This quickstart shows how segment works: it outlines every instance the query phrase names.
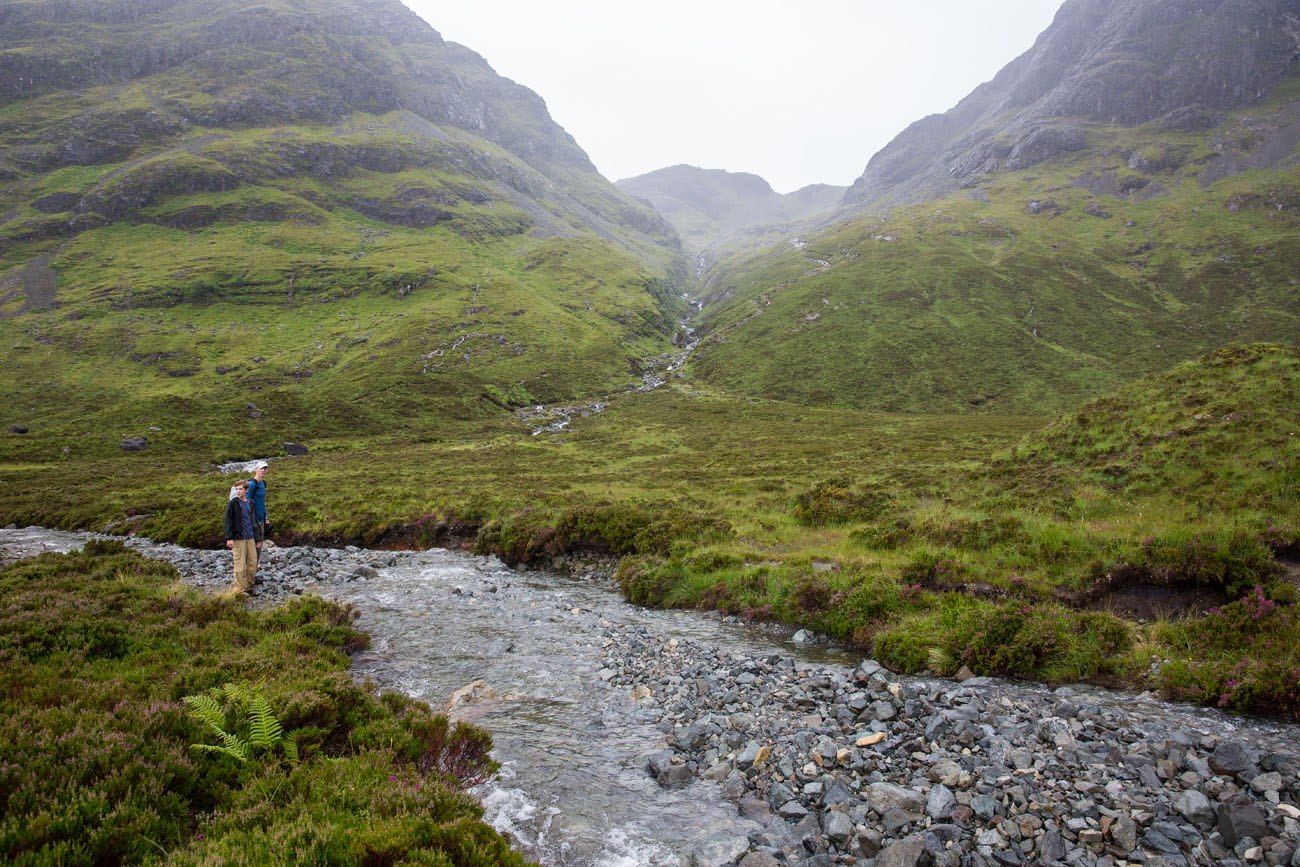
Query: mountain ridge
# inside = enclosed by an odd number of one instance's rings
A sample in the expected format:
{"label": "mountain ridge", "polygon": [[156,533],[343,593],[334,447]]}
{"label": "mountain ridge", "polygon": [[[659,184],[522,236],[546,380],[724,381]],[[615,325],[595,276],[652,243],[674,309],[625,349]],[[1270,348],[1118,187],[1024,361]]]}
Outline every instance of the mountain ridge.
{"label": "mountain ridge", "polygon": [[846,188],[827,184],[811,184],[787,194],[776,193],[766,180],[756,174],[678,164],[637,176],[616,181],[616,186],[648,204],[672,224],[688,245],[697,250],[703,250],[723,241],[731,234],[764,225],[799,221],[834,209]]}
{"label": "mountain ridge", "polygon": [[1130,126],[1154,122],[1173,130],[1193,131],[1214,126],[1222,111],[1256,104],[1295,70],[1300,51],[1300,11],[1289,0],[1221,0],[1188,4],[1182,0],[1145,0],[1136,4],[1110,0],[1067,0],[1033,46],[946,112],[918,119],[876,154],[845,195],[845,205],[877,208],[895,203],[911,202],[955,190],[999,169],[1018,170],[1086,148],[1086,134],[1077,120]]}

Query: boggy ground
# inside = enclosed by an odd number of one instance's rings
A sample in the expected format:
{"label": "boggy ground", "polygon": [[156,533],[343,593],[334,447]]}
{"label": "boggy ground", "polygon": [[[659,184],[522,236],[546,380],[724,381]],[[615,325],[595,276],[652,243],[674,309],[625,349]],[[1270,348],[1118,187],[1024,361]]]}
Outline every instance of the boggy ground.
{"label": "boggy ground", "polygon": [[[897,415],[814,408],[727,396],[681,378],[655,393],[626,395],[560,433],[531,436],[512,415],[448,423],[442,431],[310,440],[311,455],[272,463],[273,516],[278,540],[425,547],[459,540],[525,566],[584,550],[620,559],[619,578],[631,600],[658,605],[719,608],[745,617],[793,622],[861,646],[896,670],[1004,674],[1055,682],[1087,680],[1160,686],[1172,696],[1234,709],[1296,717],[1300,712],[1300,626],[1294,601],[1300,502],[1296,476],[1300,358],[1294,348],[1262,344],[1229,349],[1140,382],[1059,418]],[[216,517],[229,480],[211,469],[215,460],[259,455],[215,453],[204,438],[175,435],[190,423],[179,415],[160,420],[158,444],[142,454],[61,455],[65,439],[57,429],[4,437],[1,468],[10,494],[0,506],[0,522],[129,531],[188,544],[216,544]],[[1109,611],[1116,598],[1197,590],[1209,610]]]}

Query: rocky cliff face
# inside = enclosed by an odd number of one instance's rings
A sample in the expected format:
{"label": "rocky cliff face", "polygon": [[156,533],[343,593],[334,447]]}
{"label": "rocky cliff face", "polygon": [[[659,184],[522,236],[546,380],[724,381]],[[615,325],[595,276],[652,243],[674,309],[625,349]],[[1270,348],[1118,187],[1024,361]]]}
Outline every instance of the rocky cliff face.
{"label": "rocky cliff face", "polygon": [[449,124],[482,136],[535,163],[554,163],[594,172],[588,157],[567,133],[550,119],[542,100],[533,92],[496,75],[478,54],[449,42],[410,10],[390,0],[348,0],[332,3],[159,0],[105,0],[79,3],[0,3],[0,106],[70,90],[123,85],[140,79],[163,76],[148,97],[148,115],[137,123],[135,135],[165,134],[186,126],[222,126],[334,120],[351,111],[382,112],[407,109],[435,123]]}
{"label": "rocky cliff face", "polygon": [[766,180],[754,174],[704,169],[687,165],[677,165],[616,182],[619,188],[651,205],[672,224],[687,243],[697,249],[706,248],[735,231],[754,226],[795,221],[835,209],[846,188],[823,184],[815,184],[784,195],[775,192]]}
{"label": "rocky cliff face", "polygon": [[[0,0],[0,237],[17,242],[75,234],[125,218],[138,219],[140,208],[198,192],[225,192],[286,177],[342,179],[366,171],[395,175],[415,169],[472,178],[452,191],[393,189],[333,199],[385,222],[422,226],[453,220],[457,201],[476,207],[499,201],[521,212],[487,227],[491,233],[528,229],[547,236],[585,230],[659,258],[676,256],[677,240],[669,225],[604,180],[572,137],[553,121],[539,95],[496,74],[481,56],[446,40],[397,0],[102,0],[34,3]],[[91,186],[41,180],[73,166],[106,167]],[[195,225],[192,214],[164,218],[164,225]],[[278,211],[260,202],[252,211],[263,215]],[[313,204],[329,206],[316,191]]]}
{"label": "rocky cliff face", "polygon": [[1267,97],[1280,80],[1296,71],[1300,50],[1300,6],[1293,0],[1066,0],[1052,24],[1029,50],[947,112],[918,120],[873,157],[844,198],[847,205],[887,204],[916,200],[959,187],[1000,169],[1021,169],[1086,147],[1086,129],[1089,122],[1131,126],[1152,122],[1166,128],[1185,130],[1212,127],[1223,110],[1245,107]]}

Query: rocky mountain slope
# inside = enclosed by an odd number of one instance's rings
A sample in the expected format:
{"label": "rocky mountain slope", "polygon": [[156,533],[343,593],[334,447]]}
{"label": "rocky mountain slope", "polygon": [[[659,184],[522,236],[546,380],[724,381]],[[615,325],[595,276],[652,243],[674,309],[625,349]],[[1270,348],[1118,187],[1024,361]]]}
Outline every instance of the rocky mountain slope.
{"label": "rocky mountain slope", "polygon": [[769,224],[793,222],[836,209],[846,188],[825,184],[814,184],[784,195],[776,193],[765,179],[753,174],[704,169],[687,165],[677,165],[615,182],[620,189],[649,204],[674,226],[688,247],[698,251],[708,248],[740,230]]}
{"label": "rocky mountain slope", "polygon": [[500,408],[622,387],[643,357],[665,349],[675,329],[681,246],[671,225],[602,178],[536,94],[495,74],[481,56],[448,41],[396,0],[165,0],[53,3],[0,1],[0,337],[6,422],[70,424],[115,434],[148,419],[158,426],[231,425],[272,436],[388,428],[420,416],[432,425],[502,413]]}
{"label": "rocky mountain slope", "polygon": [[1088,124],[1151,125],[1164,130],[1195,133],[1217,125],[1225,111],[1259,103],[1295,70],[1300,53],[1300,8],[1291,0],[1140,0],[1067,0],[1034,46],[947,112],[918,120],[873,157],[845,197],[846,204],[872,206],[911,201],[970,185],[999,170],[1019,170],[1090,148]]}
{"label": "rocky mountain slope", "polygon": [[1300,341],[1300,304],[1295,279],[1300,178],[1300,76],[1296,72],[1294,3],[1169,4],[1152,0],[1129,4],[1078,0],[1068,3],[1033,48],[948,114],[918,122],[878,155],[845,198],[852,205],[835,224],[814,233],[787,232],[771,243],[733,252],[709,270],[704,283],[703,343],[694,368],[708,380],[738,392],[822,404],[910,411],[1040,411],[1067,408],[1116,384],[1238,340]]}

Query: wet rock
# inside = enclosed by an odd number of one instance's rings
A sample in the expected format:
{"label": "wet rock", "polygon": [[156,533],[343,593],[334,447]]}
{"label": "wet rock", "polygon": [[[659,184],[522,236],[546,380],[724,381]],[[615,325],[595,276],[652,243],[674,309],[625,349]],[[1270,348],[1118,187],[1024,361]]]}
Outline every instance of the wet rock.
{"label": "wet rock", "polygon": [[746,855],[750,847],[747,838],[730,835],[723,835],[708,840],[694,847],[688,854],[687,863],[693,867],[728,867],[735,864]]}
{"label": "wet rock", "polygon": [[452,711],[467,705],[500,699],[499,694],[484,681],[480,679],[464,686],[452,693],[446,705],[447,710]]}
{"label": "wet rock", "polygon": [[657,783],[661,786],[668,789],[684,788],[692,782],[693,776],[690,769],[684,765],[673,765],[655,777]]}

